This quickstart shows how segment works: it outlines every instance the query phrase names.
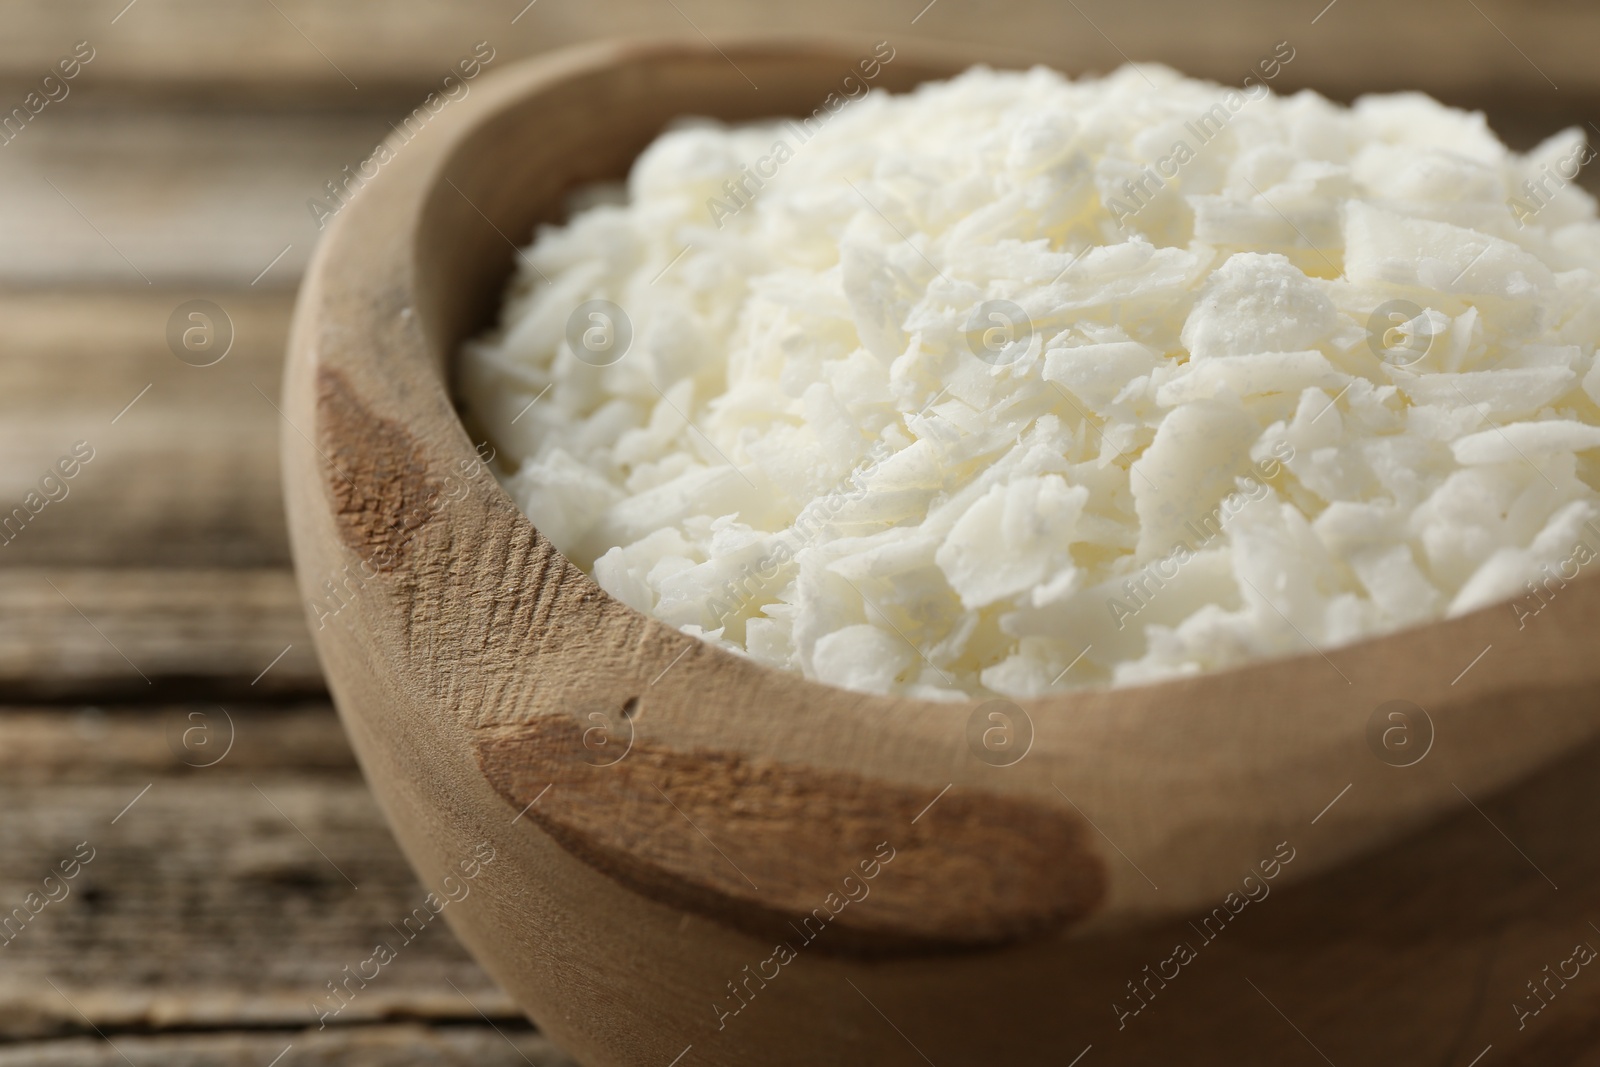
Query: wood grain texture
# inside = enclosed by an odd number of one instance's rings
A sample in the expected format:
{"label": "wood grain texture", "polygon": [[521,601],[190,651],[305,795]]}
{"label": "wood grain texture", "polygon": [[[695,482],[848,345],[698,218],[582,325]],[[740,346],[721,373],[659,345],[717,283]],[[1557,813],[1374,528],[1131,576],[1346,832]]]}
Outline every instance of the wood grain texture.
{"label": "wood grain texture", "polygon": [[304,604],[289,572],[279,569],[41,569],[0,567],[0,692],[12,700],[46,697],[149,698],[204,688],[210,695],[226,699],[320,693],[322,676],[306,629]]}
{"label": "wood grain texture", "polygon": [[[586,717],[580,706],[571,717],[545,716],[525,725],[484,730],[478,740],[479,764],[500,795],[578,856],[644,894],[775,942],[796,937],[819,953],[893,954],[1012,942],[1049,935],[1093,913],[1103,902],[1107,875],[1082,816],[1007,796],[954,792],[947,797],[842,772],[797,771],[775,759],[752,758],[715,751],[677,751],[636,740],[622,753],[622,731],[607,746],[602,737],[617,729],[615,716]],[[879,877],[893,862],[917,872],[917,878]],[[917,825],[936,802],[939,817]],[[783,847],[750,847],[779,838]]]}
{"label": "wood grain texture", "polygon": [[280,1063],[297,1067],[480,1067],[576,1067],[575,1063],[541,1035],[513,1021],[504,1021],[497,1031],[487,1026],[392,1024],[310,1033],[288,1030],[278,1033],[245,1031],[174,1035],[114,1035],[114,1043],[94,1036],[0,1046],[0,1067],[125,1067],[129,1062],[174,1067],[264,1067],[289,1049]]}
{"label": "wood grain texture", "polygon": [[[478,1012],[515,1024],[516,1009],[459,947],[439,917],[420,924],[412,916],[428,895],[395,848],[327,704],[294,708],[234,706],[226,717],[213,702],[138,709],[0,710],[0,857],[0,916],[12,920],[0,935],[0,1062],[95,1062],[92,1042],[25,1046],[42,1058],[30,1061],[8,1041],[87,1032],[82,1016],[109,1033],[246,1027],[284,1030],[273,1055],[308,1028],[310,1047],[338,1048],[333,1029],[391,1019],[483,1022]],[[327,984],[368,958],[379,940],[394,944],[397,955],[321,1029],[313,1002],[328,1005]],[[431,1047],[419,1030],[402,1027],[378,1043],[373,1054],[394,1057],[404,1042]],[[149,1045],[192,1057],[224,1047],[193,1036]],[[74,878],[61,884],[59,866],[84,842],[93,853]],[[28,893],[50,894],[44,879],[54,873],[56,900],[29,914]],[[493,1050],[465,1035],[459,1048]],[[199,742],[195,729],[208,730],[211,748]],[[352,1056],[363,1041],[351,1035]]]}
{"label": "wood grain texture", "polygon": [[[1212,951],[1185,1007],[1115,1046],[1117,1062],[1276,1063],[1306,1051],[1292,1028],[1263,1033],[1250,984],[1261,973],[1336,1036],[1337,1057],[1363,1063],[1405,1047],[1408,1062],[1447,1062],[1478,1023],[1484,990],[1459,980],[1463,953],[1531,960],[1554,929],[1576,932],[1576,913],[1559,909],[1558,927],[1535,928],[1546,875],[1520,855],[1466,907],[1445,903],[1478,861],[1485,799],[1505,790],[1586,811],[1593,803],[1600,580],[1577,581],[1526,631],[1506,605],[1374,641],[1162,684],[1021,703],[1035,730],[1029,757],[1003,769],[980,760],[967,741],[973,707],[840,693],[703,646],[613,601],[557,554],[500,492],[473,494],[417,530],[392,581],[371,588],[370,611],[319,630],[320,649],[357,750],[406,850],[431,877],[449,868],[449,843],[499,819],[519,826],[504,849],[517,891],[490,887],[458,916],[463,938],[542,1025],[594,1065],[668,1061],[690,1041],[708,1064],[915,1063],[924,1058],[900,1024],[921,1033],[943,1063],[1060,1062],[1127,1029],[1112,1009],[1184,939],[1232,922],[1273,856],[1282,900],[1270,943],[1241,936]],[[313,264],[293,330],[286,397],[289,418],[316,424],[316,449],[287,439],[284,454],[292,543],[303,574],[339,570],[390,535],[394,506],[428,499],[443,476],[474,457],[442,373],[458,341],[484,323],[511,263],[504,237],[549,216],[571,185],[618,172],[672,115],[710,111],[730,120],[810,107],[852,58],[845,48],[747,41],[721,54],[707,47],[622,45],[564,54],[504,76],[410,146],[338,221]],[[851,916],[852,935],[892,939],[914,928],[921,956],[867,961],[808,950],[795,970],[766,971],[778,951],[750,920],[788,915],[821,885],[811,865],[836,863],[855,842],[922,838],[927,863],[892,867],[895,888]],[[1400,774],[1369,741],[1372,717],[1388,700],[1408,700],[1431,715],[1429,756]],[[631,719],[630,754],[590,782],[566,777],[584,707]],[[1071,899],[1073,924],[983,952],[970,951],[974,911],[1039,917]],[[1418,933],[1409,941],[1344,878],[1383,896],[1399,885]],[[901,86],[949,67],[906,48],[885,81]],[[1577,1049],[1583,1039],[1555,1021],[1592,1003],[1574,996],[1549,1015],[1547,1051]],[[1058,836],[1037,854],[988,829],[1008,818]],[[1571,844],[1550,850],[1574,885],[1596,876]],[[909,797],[936,799],[924,830]],[[619,1023],[614,1009],[619,982],[635,1012]],[[1382,936],[1362,943],[1354,923],[1375,923]],[[1536,1041],[1494,1037],[1532,1056]],[[1512,837],[1551,840],[1521,823]]]}
{"label": "wood grain texture", "polygon": [[[77,291],[0,292],[0,320],[6,323],[6,343],[0,355],[0,506],[7,515],[80,439],[95,455],[67,485],[69,492],[0,545],[0,566],[269,567],[288,565],[275,444],[280,433],[294,431],[275,408],[292,299],[288,292],[230,292],[207,289],[110,290],[90,288]],[[233,347],[218,364],[194,367],[174,356],[167,339],[168,320],[179,306],[195,298],[211,298],[232,323]]]}
{"label": "wood grain texture", "polygon": [[73,707],[8,705],[0,713],[0,780],[11,786],[65,787],[116,781],[133,782],[205,769],[216,778],[280,771],[288,767],[344,787],[358,769],[335,715],[326,702],[221,705],[213,700],[138,706],[82,704]]}

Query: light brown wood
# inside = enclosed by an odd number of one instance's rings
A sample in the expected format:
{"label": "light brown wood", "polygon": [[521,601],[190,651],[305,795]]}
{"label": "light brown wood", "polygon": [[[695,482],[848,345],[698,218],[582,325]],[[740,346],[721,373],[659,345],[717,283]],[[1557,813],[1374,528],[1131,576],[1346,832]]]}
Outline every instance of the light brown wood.
{"label": "light brown wood", "polygon": [[0,567],[0,688],[13,699],[68,698],[84,696],[148,699],[205,686],[216,697],[257,699],[320,693],[322,676],[305,626],[305,606],[289,573],[280,569],[121,569]]}
{"label": "light brown wood", "polygon": [[[80,75],[77,89],[58,105],[48,105],[15,139],[0,146],[0,231],[8,236],[0,250],[0,286],[34,288],[46,287],[190,288],[189,296],[292,289],[321,233],[307,200],[326,195],[324,183],[365,158],[407,108],[394,99],[343,101],[349,111],[284,110],[248,100],[233,110],[212,110],[199,101],[148,100],[94,88],[102,73],[96,59]],[[28,86],[0,87],[0,114],[6,114],[24,98]],[[163,37],[192,54],[198,51],[195,26]],[[164,314],[146,336],[162,343]],[[107,159],[116,159],[115,181],[101,171]],[[104,59],[118,51],[101,40]]]}
{"label": "light brown wood", "polygon": [[[275,445],[284,420],[275,408],[292,300],[292,293],[145,288],[128,291],[92,289],[0,293],[0,320],[6,324],[0,378],[0,515],[21,503],[55,462],[80,439],[94,449],[94,457],[69,484],[67,497],[47,505],[29,525],[0,547],[0,566],[162,567],[167,568],[285,567],[289,564]],[[167,346],[166,325],[175,308],[199,296],[216,302],[232,322],[235,343],[213,367],[182,363]]]}
{"label": "light brown wood", "polygon": [[[627,757],[597,773],[583,738],[596,724],[556,715],[485,731],[480,741],[481,763],[494,788],[518,806],[551,791],[527,816],[575,854],[640,892],[776,942],[809,934],[807,918],[829,926],[826,951],[877,955],[1020,940],[1038,931],[1051,931],[1091,914],[1103,904],[1107,880],[1082,818],[1000,796],[952,792],[923,827],[912,823],[930,802],[927,792],[859,774],[797,767],[783,760],[712,751],[684,751],[636,737]],[[836,883],[846,875],[870,891],[835,919],[811,914],[829,895],[848,896]],[[868,870],[894,863],[950,877],[936,892],[922,879],[865,878],[860,863]],[[731,842],[742,862],[712,862],[698,833],[713,841]],[[752,803],[728,804],[735,797],[752,797]]]}
{"label": "light brown wood", "polygon": [[357,767],[331,708],[324,700],[303,703],[235,704],[230,708],[211,702],[134,706],[86,704],[71,708],[40,706],[7,706],[0,710],[0,778],[7,786],[56,787],[63,796],[75,785],[117,781],[142,785],[156,776],[181,776],[202,768],[224,777],[242,774],[281,774],[286,768],[344,786]]}
{"label": "light brown wood", "polygon": [[[308,597],[319,575],[368,562],[370,611],[336,616],[318,633],[319,649],[360,760],[408,854],[428,879],[444,873],[457,842],[507,823],[504,879],[450,917],[466,942],[541,1025],[591,1065],[670,1061],[691,1044],[700,1064],[920,1063],[931,1046],[939,1063],[1066,1063],[1088,1044],[1114,1062],[1277,1063],[1308,1052],[1287,1018],[1308,1021],[1335,1061],[1447,1062],[1480,1037],[1525,1058],[1577,1045],[1571,1025],[1600,993],[1568,995],[1531,1036],[1506,1025],[1521,984],[1501,978],[1499,958],[1523,968],[1561,939],[1586,937],[1575,905],[1600,879],[1574,842],[1531,861],[1506,845],[1550,832],[1487,802],[1521,780],[1516,803],[1548,811],[1592,809],[1600,582],[1575,582],[1526,630],[1507,605],[1362,644],[1153,686],[1020,702],[1034,728],[1028,756],[1005,768],[980,761],[967,742],[972,707],[844,694],[706,647],[619,604],[559,556],[498,489],[478,480],[463,498],[442,503],[474,468],[473,444],[451,406],[446,370],[456,345],[491,316],[512,258],[503,233],[523,240],[575,184],[618,174],[668,119],[690,112],[735,119],[810,110],[858,57],[846,47],[726,42],[726,55],[695,43],[600,46],[550,57],[498,77],[406,149],[337,221],[306,279],[292,337],[285,410],[298,425],[314,425],[316,446],[285,436],[284,464],[293,548]],[[1431,745],[1417,764],[1396,768],[1368,740],[1373,714],[1390,700],[1413,701],[1432,716]],[[1197,941],[1204,971],[1129,1022],[1139,982],[1183,940]],[[1278,904],[1251,905],[1213,950],[1198,921],[1232,905],[1269,870]],[[962,56],[916,56],[904,48],[880,82],[893,89],[961,66]],[[839,904],[844,879],[882,848],[893,850],[865,904]],[[800,928],[820,907],[841,917],[813,939]],[[787,939],[800,958],[771,973],[775,938]],[[582,740],[597,725],[627,755]]]}

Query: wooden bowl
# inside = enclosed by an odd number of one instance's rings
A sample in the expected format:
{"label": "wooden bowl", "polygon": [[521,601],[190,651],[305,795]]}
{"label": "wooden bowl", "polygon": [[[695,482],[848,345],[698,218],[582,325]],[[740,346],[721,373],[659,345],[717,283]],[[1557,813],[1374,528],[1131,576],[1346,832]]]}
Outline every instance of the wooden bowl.
{"label": "wooden bowl", "polygon": [[[1600,584],[1586,576],[1548,591],[1534,619],[1506,605],[1359,644],[1146,687],[1080,692],[999,707],[941,704],[841,692],[728,655],[623,606],[557,553],[484,470],[451,399],[450,364],[460,342],[492,321],[514,252],[577,185],[619,176],[674,116],[703,113],[732,121],[811,112],[867,53],[829,44],[698,42],[586,46],[486,77],[403,145],[333,222],[301,292],[285,392],[284,470],[294,553],[326,675],[364,769],[404,848],[462,939],[536,1021],[588,1065],[1037,1064],[1164,1063],[1462,1063],[1492,1042],[1497,1062],[1541,1063],[1586,1041],[1600,979],[1574,980],[1534,1018],[1529,987],[1584,939],[1600,942],[1582,910],[1600,888],[1600,862],[1574,833],[1600,813],[1595,705]],[[896,92],[965,64],[900,48],[875,83]]]}

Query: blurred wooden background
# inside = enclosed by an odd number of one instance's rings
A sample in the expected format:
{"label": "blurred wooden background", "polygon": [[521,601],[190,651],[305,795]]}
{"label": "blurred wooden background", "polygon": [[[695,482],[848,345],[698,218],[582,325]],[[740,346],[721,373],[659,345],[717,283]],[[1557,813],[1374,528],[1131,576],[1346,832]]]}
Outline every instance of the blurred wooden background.
{"label": "blurred wooden background", "polygon": [[[1345,98],[1373,89],[1423,88],[1452,103],[1484,108],[1509,141],[1523,147],[1565,125],[1600,123],[1600,7],[1575,0],[1430,0],[1402,5],[1371,0],[1230,0],[1226,3],[978,0],[817,0],[801,5],[727,0],[385,0],[11,0],[0,8],[0,115],[7,113],[82,39],[96,52],[62,100],[48,104],[0,153],[0,513],[19,505],[54,461],[84,439],[96,458],[0,552],[0,919],[23,903],[80,840],[98,850],[64,901],[47,906],[0,949],[0,1064],[236,1064],[565,1063],[440,927],[430,929],[322,1031],[309,1004],[423,898],[364,787],[328,705],[292,582],[277,486],[277,435],[292,432],[274,407],[293,292],[319,234],[306,202],[346,165],[353,165],[480,40],[497,50],[490,71],[542,50],[601,35],[694,35],[785,31],[961,46],[996,64],[1048,63],[1069,71],[1104,70],[1133,57],[1232,82],[1283,39],[1297,52],[1277,84]],[[236,336],[228,356],[212,367],[188,366],[168,350],[167,319],[181,302],[208,298],[226,310]],[[171,739],[196,722],[224,737],[230,721],[235,746],[219,764]]]}

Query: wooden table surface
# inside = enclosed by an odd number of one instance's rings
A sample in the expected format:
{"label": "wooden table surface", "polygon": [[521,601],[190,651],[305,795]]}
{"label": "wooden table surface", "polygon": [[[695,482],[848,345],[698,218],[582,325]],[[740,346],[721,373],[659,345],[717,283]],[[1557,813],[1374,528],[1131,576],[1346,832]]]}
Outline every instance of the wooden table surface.
{"label": "wooden table surface", "polygon": [[[15,0],[0,11],[0,114],[8,113],[79,39],[95,49],[66,98],[46,105],[0,155],[0,514],[22,504],[57,460],[84,441],[94,456],[0,551],[0,917],[13,916],[0,941],[0,1064],[568,1064],[436,921],[322,1026],[314,1005],[424,900],[362,781],[327,698],[292,579],[277,481],[277,438],[294,432],[275,407],[293,291],[319,233],[305,202],[370,148],[477,40],[491,41],[499,63],[596,34],[798,29],[869,40],[962,42],[993,61],[1045,60],[1068,69],[1107,69],[1126,53],[1232,81],[1283,38],[1297,47],[1283,83],[1346,96],[1367,87],[1423,86],[1455,101],[1483,106],[1517,144],[1600,114],[1600,71],[1584,53],[1600,28],[1600,11],[1572,0],[1419,4],[1402,16],[1374,0],[1297,4],[1244,0],[1215,5],[999,3],[956,0],[768,6],[731,0],[622,0],[602,7],[570,0],[420,1]],[[199,368],[176,358],[166,335],[175,308],[195,298],[216,302],[232,324],[233,347],[219,363]],[[87,854],[70,881],[45,880]],[[1446,20],[1420,39],[1429,12]]]}

